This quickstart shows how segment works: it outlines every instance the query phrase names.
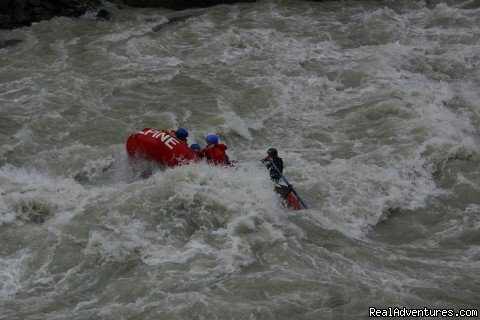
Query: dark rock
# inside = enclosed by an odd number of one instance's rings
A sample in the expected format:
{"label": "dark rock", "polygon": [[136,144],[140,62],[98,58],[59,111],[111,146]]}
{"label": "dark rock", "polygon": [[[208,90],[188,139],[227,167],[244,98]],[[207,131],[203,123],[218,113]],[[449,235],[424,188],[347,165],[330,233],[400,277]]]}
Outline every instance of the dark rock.
{"label": "dark rock", "polygon": [[0,39],[0,49],[12,46],[14,46],[22,42],[22,40],[16,39]]}
{"label": "dark rock", "polygon": [[19,9],[15,9],[13,15],[14,20],[17,22],[22,23],[27,20],[27,18],[23,11]]}
{"label": "dark rock", "polygon": [[5,12],[10,8],[9,1],[0,1],[0,12],[4,13]]}
{"label": "dark rock", "polygon": [[10,29],[18,27],[28,26],[32,23],[47,19],[50,19],[56,16],[81,17],[88,10],[96,10],[101,4],[100,0],[0,0],[0,29]]}
{"label": "dark rock", "polygon": [[55,10],[55,6],[48,2],[43,2],[40,4],[48,10],[51,11]]}
{"label": "dark rock", "polygon": [[206,7],[221,4],[231,4],[239,2],[255,2],[255,0],[122,0],[127,5],[135,7],[161,7],[168,8],[176,10],[181,10],[185,9],[190,8]]}
{"label": "dark rock", "polygon": [[[79,17],[84,14],[88,10],[97,10],[101,5],[101,0],[0,0],[0,29],[10,29],[18,27],[28,26],[32,23],[58,16]],[[123,3],[130,6],[139,7],[163,7],[178,10],[197,7],[206,7],[219,4],[232,4],[238,2],[253,2],[256,0],[122,0],[110,0],[114,3]],[[110,16],[109,12],[103,9],[98,12],[97,17],[103,19],[109,20]],[[188,19],[188,17],[180,17],[168,22],[171,23],[182,21],[181,19]],[[160,25],[155,29],[159,29],[164,26]]]}
{"label": "dark rock", "polygon": [[18,9],[23,10],[27,7],[28,1],[26,0],[15,0],[15,9]]}
{"label": "dark rock", "polygon": [[111,17],[108,11],[107,10],[102,8],[102,9],[99,10],[96,16],[97,18],[106,20],[110,20]]}
{"label": "dark rock", "polygon": [[46,8],[39,6],[38,7],[34,7],[32,8],[32,12],[37,16],[48,16],[49,12]]}

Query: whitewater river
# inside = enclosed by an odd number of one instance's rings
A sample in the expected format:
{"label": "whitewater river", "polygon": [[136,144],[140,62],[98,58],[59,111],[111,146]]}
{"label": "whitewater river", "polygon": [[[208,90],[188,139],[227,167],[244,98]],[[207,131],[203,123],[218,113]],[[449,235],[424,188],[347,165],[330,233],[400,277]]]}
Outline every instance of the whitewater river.
{"label": "whitewater river", "polygon": [[[91,13],[79,19],[57,18],[12,31],[0,30],[0,37],[24,40],[19,45],[0,50],[0,319],[367,319],[370,307],[480,309],[480,4],[474,0],[426,5],[423,1],[313,2],[284,0],[173,12],[165,9],[120,9],[107,4],[112,21],[96,21]],[[189,129],[191,143],[217,132],[232,158],[239,161],[233,169],[200,164],[167,169],[147,163],[132,169],[127,161],[125,142],[128,135],[145,127],[175,128],[179,126]],[[285,163],[285,173],[309,206],[308,210],[287,213],[279,205],[267,172],[259,163],[269,147],[276,147]],[[184,18],[167,24],[174,17]]]}

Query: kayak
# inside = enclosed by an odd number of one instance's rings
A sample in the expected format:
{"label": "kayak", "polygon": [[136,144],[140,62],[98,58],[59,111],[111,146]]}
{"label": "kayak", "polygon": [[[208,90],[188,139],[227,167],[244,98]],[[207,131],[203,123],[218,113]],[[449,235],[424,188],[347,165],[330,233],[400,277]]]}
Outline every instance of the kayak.
{"label": "kayak", "polygon": [[282,205],[285,209],[294,211],[303,209],[302,208],[301,203],[290,188],[286,186],[282,185],[279,185],[275,186],[274,191],[280,195],[282,199]]}
{"label": "kayak", "polygon": [[293,192],[290,192],[287,196],[287,197],[283,202],[286,209],[294,211],[299,210],[303,209],[302,208],[301,204],[297,197],[295,196]]}

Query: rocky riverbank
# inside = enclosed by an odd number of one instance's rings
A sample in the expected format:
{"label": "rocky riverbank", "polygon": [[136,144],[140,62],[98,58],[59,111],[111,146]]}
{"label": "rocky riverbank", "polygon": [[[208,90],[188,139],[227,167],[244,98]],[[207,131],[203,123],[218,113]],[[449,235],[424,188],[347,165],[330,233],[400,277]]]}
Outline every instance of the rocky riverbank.
{"label": "rocky riverbank", "polygon": [[[102,4],[100,0],[5,0],[0,2],[0,29],[12,29],[30,25],[34,22],[51,19],[56,16],[79,17],[84,14],[89,10],[98,12],[99,18],[108,19],[110,14],[104,9],[102,9]],[[237,2],[253,2],[256,0],[156,0],[125,0],[121,1],[115,0],[116,4],[123,4],[136,7],[161,7],[179,10],[195,7],[203,7],[220,4],[231,4]]]}
{"label": "rocky riverbank", "polygon": [[206,7],[221,4],[232,4],[238,2],[255,2],[255,0],[123,0],[123,3],[130,6],[137,7],[161,7],[168,8],[176,10],[181,10],[194,7]]}
{"label": "rocky riverbank", "polygon": [[0,29],[11,29],[30,25],[31,23],[43,20],[48,20],[56,16],[78,17],[82,15],[88,10],[95,10],[101,6],[100,0],[15,0],[7,0],[0,3]]}

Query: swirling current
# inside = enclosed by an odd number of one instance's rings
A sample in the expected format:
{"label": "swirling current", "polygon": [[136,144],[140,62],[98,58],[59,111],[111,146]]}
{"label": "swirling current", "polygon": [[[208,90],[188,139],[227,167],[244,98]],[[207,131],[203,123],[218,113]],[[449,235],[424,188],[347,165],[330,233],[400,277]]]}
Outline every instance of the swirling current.
{"label": "swirling current", "polygon": [[[78,19],[59,17],[11,31],[0,31],[0,38],[20,38],[22,43],[0,50],[0,319],[367,319],[370,307],[480,309],[480,7],[477,1],[359,1],[323,2],[267,0],[247,4],[225,5],[176,12],[164,9],[121,9],[106,2],[112,21],[98,21],[90,13]],[[233,169],[201,163],[166,169],[148,162],[132,169],[125,152],[125,139],[143,127],[187,127],[190,141],[202,141],[206,134],[217,133],[228,148],[229,157],[238,161]],[[310,208],[293,212],[282,209],[267,172],[259,161],[270,147],[276,147],[285,164],[285,174]]]}

